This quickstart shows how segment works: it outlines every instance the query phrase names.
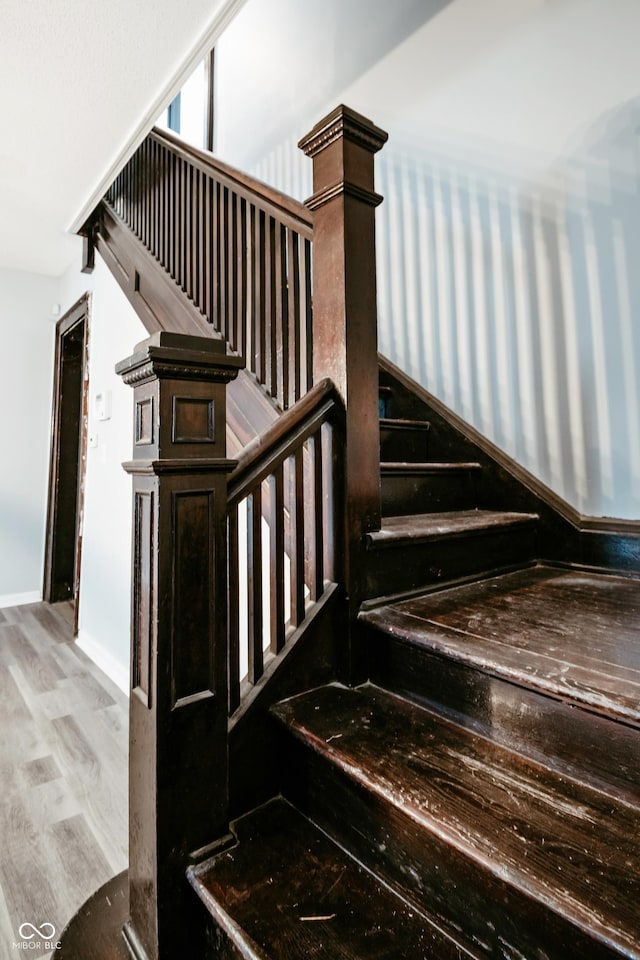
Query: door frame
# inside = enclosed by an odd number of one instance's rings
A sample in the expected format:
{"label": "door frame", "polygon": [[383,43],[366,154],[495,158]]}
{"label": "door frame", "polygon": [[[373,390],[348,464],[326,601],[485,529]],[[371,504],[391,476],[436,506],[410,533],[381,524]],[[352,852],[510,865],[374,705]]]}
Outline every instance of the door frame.
{"label": "door frame", "polygon": [[88,439],[89,365],[89,317],[90,297],[87,292],[69,309],[56,325],[49,478],[43,592],[45,602],[54,602],[62,598],[58,595],[55,574],[54,548],[60,520],[58,508],[58,492],[61,470],[61,457],[64,453],[61,443],[61,426],[64,400],[63,393],[63,363],[65,340],[71,334],[82,334],[79,428],[76,481],[76,513],[72,593],[70,598],[74,604],[74,636],[78,633],[78,619],[85,477]]}

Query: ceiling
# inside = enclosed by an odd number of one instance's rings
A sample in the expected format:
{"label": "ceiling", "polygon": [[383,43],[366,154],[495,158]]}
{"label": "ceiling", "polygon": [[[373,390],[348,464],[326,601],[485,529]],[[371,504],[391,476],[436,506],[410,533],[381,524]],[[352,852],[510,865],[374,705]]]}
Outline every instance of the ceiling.
{"label": "ceiling", "polygon": [[0,36],[0,87],[3,91],[2,132],[0,139],[0,267],[59,276],[78,254],[78,238],[73,236],[119,168],[245,0],[190,0],[186,3],[164,0],[106,0],[88,5],[84,0],[0,0],[3,27]]}

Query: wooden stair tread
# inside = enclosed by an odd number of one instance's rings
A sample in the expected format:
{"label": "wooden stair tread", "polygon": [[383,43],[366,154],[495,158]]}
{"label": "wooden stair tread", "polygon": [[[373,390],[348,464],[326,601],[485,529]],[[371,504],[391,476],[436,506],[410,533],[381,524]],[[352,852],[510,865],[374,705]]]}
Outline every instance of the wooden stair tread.
{"label": "wooden stair tread", "polygon": [[396,474],[407,475],[416,474],[425,475],[477,471],[482,469],[480,463],[474,462],[418,462],[405,461],[401,462],[380,462],[381,476]]}
{"label": "wooden stair tread", "polygon": [[430,425],[429,421],[411,419],[380,417],[380,429],[391,429],[412,430],[428,432],[430,429]]}
{"label": "wooden stair tread", "polygon": [[418,958],[451,960],[470,955],[357,863],[285,800],[277,799],[241,818],[233,827],[239,843],[189,873],[190,881],[216,921],[247,958],[273,958],[331,960],[411,960]]}
{"label": "wooden stair tread", "polygon": [[401,543],[461,536],[471,533],[534,523],[538,520],[537,514],[482,510],[461,510],[437,513],[400,516],[383,517],[381,530],[367,534],[367,543],[377,547]]}
{"label": "wooden stair tread", "polygon": [[484,870],[564,917],[604,945],[611,944],[626,956],[640,957],[640,929],[637,913],[640,885],[639,810],[538,765],[435,714],[368,684],[355,690],[332,684],[277,705],[273,712],[296,737],[390,807],[389,817],[405,816],[462,853]]}
{"label": "wooden stair tread", "polygon": [[470,664],[490,674],[640,727],[640,584],[637,580],[598,575],[541,566],[476,583],[426,595],[362,612],[361,618],[375,627],[444,656]]}

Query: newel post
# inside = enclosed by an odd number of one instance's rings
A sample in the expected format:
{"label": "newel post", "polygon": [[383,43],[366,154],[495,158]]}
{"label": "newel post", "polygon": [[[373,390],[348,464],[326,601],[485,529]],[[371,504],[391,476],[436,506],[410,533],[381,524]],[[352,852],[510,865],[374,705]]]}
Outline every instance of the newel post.
{"label": "newel post", "polygon": [[345,579],[352,616],[362,597],[362,555],[364,534],[380,528],[380,488],[375,225],[375,208],[383,199],[374,190],[374,156],[387,141],[387,134],[366,118],[344,106],[339,106],[300,141],[299,146],[313,161],[313,195],[305,204],[314,212],[313,243],[313,367],[314,383],[326,376],[334,380],[346,407],[345,489]]}
{"label": "newel post", "polygon": [[225,384],[237,374],[238,361],[225,355],[224,344],[211,339],[161,332],[138,345],[134,354],[116,366],[116,370],[134,390],[134,436],[132,461],[123,466],[133,478],[133,578],[132,589],[129,818],[130,822],[130,919],[124,931],[131,955],[148,960],[171,960],[188,952],[190,921],[185,871],[193,853],[208,846],[228,830],[226,590],[226,476],[235,464],[226,459],[225,417]]}

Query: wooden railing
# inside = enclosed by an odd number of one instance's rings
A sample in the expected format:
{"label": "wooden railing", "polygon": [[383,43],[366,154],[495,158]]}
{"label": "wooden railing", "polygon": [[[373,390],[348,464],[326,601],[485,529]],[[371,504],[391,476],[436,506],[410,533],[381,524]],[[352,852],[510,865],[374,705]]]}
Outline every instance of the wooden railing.
{"label": "wooden railing", "polygon": [[[264,798],[269,782],[269,750],[255,763],[256,740],[268,741],[264,716],[270,696],[291,695],[316,677],[361,680],[361,651],[353,624],[366,587],[365,533],[380,528],[374,209],[381,199],[374,191],[374,158],[387,136],[370,122],[342,105],[322,120],[299,145],[314,163],[314,194],[304,207],[166,134],[152,133],[129,163],[85,226],[85,268],[90,269],[96,245],[152,336],[117,368],[134,390],[135,416],[133,459],[127,468],[134,478],[134,542],[130,756],[130,920],[125,930],[131,953],[165,960],[191,952],[184,937],[197,934],[184,882],[185,864],[215,848],[229,827],[230,769],[234,769],[233,810],[241,812]],[[237,465],[226,456],[226,388],[244,362],[285,413],[244,451]],[[246,784],[236,773],[251,766],[258,768]],[[311,326],[311,252],[313,221],[313,330]]]}
{"label": "wooden railing", "polygon": [[271,397],[285,410],[296,402],[312,386],[311,313],[311,214],[305,206],[256,181],[166,132],[152,131],[108,190],[107,202],[194,303],[215,330],[242,359]]}
{"label": "wooden railing", "polygon": [[335,505],[342,492],[341,445],[334,432],[345,418],[343,409],[332,383],[325,379],[245,450],[228,482],[228,522],[229,604],[228,615],[229,713],[233,714],[253,685],[263,676],[266,660],[279,655],[288,639],[303,627],[309,606],[321,598],[328,583],[336,579],[335,533],[336,527]]}

